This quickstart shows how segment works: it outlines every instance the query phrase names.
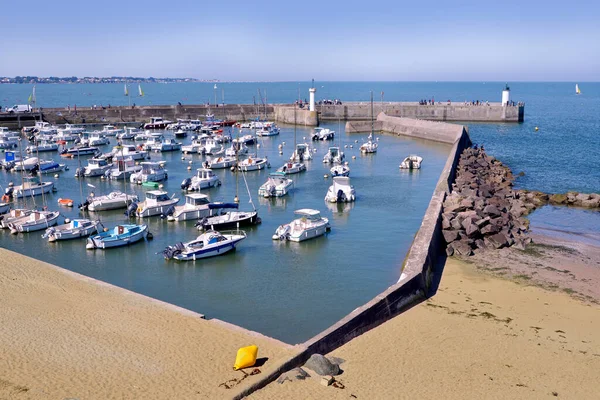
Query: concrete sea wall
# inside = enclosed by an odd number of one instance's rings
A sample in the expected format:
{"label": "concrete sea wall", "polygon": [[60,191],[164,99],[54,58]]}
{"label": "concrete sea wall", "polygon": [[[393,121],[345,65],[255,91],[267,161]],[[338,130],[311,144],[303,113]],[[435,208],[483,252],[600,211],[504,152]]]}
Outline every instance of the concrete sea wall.
{"label": "concrete sea wall", "polygon": [[[403,117],[426,120],[439,121],[469,121],[492,122],[524,122],[524,105],[504,106],[499,103],[489,103],[489,105],[466,105],[462,103],[443,103],[432,105],[421,105],[416,102],[387,102],[385,103],[375,103],[373,106],[374,116],[383,111],[386,115],[397,117]],[[338,120],[355,121],[370,120],[371,112],[371,103],[345,103],[341,105],[317,105],[320,121]]]}
{"label": "concrete sea wall", "polygon": [[[275,371],[265,376],[259,381],[237,393],[233,399],[240,399],[274,381],[281,373],[302,365],[314,353],[327,354],[358,336],[378,326],[422,301],[436,290],[445,258],[445,245],[442,234],[441,218],[444,199],[451,189],[460,155],[465,148],[471,145],[467,128],[463,126],[424,121],[412,121],[405,118],[388,117],[384,114],[380,114],[377,121],[379,129],[384,128],[399,135],[405,135],[452,144],[452,148],[441,174],[419,229],[410,248],[404,263],[401,267],[400,276],[398,282],[324,331],[299,346],[303,349],[298,355],[278,366]],[[361,130],[368,125],[360,123]],[[371,131],[370,121],[367,129]],[[347,122],[351,125],[356,122]]]}

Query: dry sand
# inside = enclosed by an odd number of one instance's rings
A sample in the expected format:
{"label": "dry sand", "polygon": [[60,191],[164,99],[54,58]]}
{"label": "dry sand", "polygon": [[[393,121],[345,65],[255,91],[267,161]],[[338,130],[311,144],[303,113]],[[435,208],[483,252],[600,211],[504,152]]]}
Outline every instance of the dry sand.
{"label": "dry sand", "polygon": [[447,262],[439,290],[434,297],[375,329],[370,331],[331,353],[346,360],[341,366],[344,372],[336,378],[345,388],[324,387],[312,378],[302,381],[273,383],[252,395],[253,399],[427,399],[536,399],[541,398],[600,399],[600,309],[598,305],[576,299],[563,292],[549,291],[522,281],[514,282],[490,274],[458,260],[451,259]]}
{"label": "dry sand", "polygon": [[294,348],[271,339],[216,321],[203,320],[198,315],[158,301],[84,277],[0,248],[0,399],[214,399],[229,398],[242,387],[260,378],[260,374],[249,377],[230,390],[218,386],[227,380],[244,378],[244,372],[232,370],[237,348],[251,344],[259,345],[259,358],[269,358],[259,369],[264,373],[296,352]]}

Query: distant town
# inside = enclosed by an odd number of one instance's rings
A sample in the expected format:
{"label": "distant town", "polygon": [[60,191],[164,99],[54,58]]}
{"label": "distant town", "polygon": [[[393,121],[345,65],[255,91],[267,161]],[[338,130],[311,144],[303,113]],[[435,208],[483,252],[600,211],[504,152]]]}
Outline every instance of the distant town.
{"label": "distant town", "polygon": [[84,77],[80,78],[75,76],[71,77],[55,77],[18,76],[14,77],[0,77],[0,83],[7,84],[22,84],[26,83],[31,84],[44,84],[71,83],[75,84],[86,83],[164,83],[187,82],[217,82],[219,81],[214,79],[208,80],[204,80],[192,78],[158,78],[150,77],[146,78],[138,77]]}

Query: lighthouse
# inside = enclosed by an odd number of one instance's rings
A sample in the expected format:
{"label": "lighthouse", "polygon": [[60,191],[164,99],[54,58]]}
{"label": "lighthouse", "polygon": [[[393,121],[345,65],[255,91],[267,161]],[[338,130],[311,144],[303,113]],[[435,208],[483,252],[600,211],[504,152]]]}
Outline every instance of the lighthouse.
{"label": "lighthouse", "polygon": [[309,90],[309,111],[315,111],[315,97],[316,89],[314,83],[314,78],[312,81],[312,86]]}
{"label": "lighthouse", "polygon": [[502,92],[502,106],[506,106],[509,104],[510,100],[510,89],[507,83],[505,87],[505,88]]}

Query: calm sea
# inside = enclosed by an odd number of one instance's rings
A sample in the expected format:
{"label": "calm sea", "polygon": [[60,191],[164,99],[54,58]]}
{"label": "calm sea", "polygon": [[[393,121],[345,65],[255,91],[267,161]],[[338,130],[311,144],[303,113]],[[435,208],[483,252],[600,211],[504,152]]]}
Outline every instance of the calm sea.
{"label": "calm sea", "polygon": [[[334,123],[327,126],[340,132],[341,144],[355,147],[346,149],[347,156],[357,155],[356,160],[349,159],[358,198],[356,204],[338,208],[325,205],[323,198],[330,182],[322,177],[329,170],[320,162],[329,143],[317,143],[317,157],[309,164],[307,173],[294,176],[296,187],[290,195],[277,201],[257,200],[256,191],[266,179],[268,171],[248,173],[248,184],[263,221],[262,225],[248,230],[248,237],[233,254],[194,263],[165,262],[157,253],[169,244],[190,240],[197,234],[192,224],[174,224],[155,218],[145,220],[155,235],[154,241],[107,251],[86,251],[83,242],[47,244],[36,234],[14,236],[0,230],[0,246],[5,247],[123,287],[270,335],[291,343],[301,342],[324,329],[398,280],[399,267],[417,230],[449,151],[448,146],[384,135],[380,135],[380,150],[375,156],[361,156],[354,141],[364,139],[364,135],[348,135]],[[512,168],[515,173],[526,172],[516,183],[518,187],[553,192],[579,191],[600,192],[600,84],[578,82],[583,94],[575,96],[574,83],[510,83],[513,100],[526,102],[525,122],[521,124],[468,124],[471,138]],[[363,82],[317,82],[317,98],[366,101],[373,89],[376,101],[398,101],[426,99],[461,101],[499,101],[505,83]],[[141,84],[146,96],[130,98],[137,104],[214,103],[214,99],[228,103],[261,102],[259,92],[270,103],[291,102],[308,96],[309,82],[280,83],[218,83],[215,91],[213,83]],[[37,106],[47,107],[105,105],[126,105],[129,99],[123,95],[123,85],[103,84],[37,85]],[[293,210],[306,207],[318,208],[333,222],[330,236],[299,244],[272,243],[271,236],[278,225],[293,220]],[[542,222],[551,218],[552,230],[568,230],[577,234],[578,225],[568,221],[586,219],[585,234],[597,234],[600,228],[600,213],[545,209],[532,215],[532,226],[549,227]],[[166,160],[170,175],[165,189],[180,196],[180,180],[191,175],[178,152],[151,156]],[[259,153],[267,154],[275,170],[285,157],[278,155],[277,146],[285,140],[287,157],[294,139],[292,127],[284,127],[280,136],[264,140]],[[80,184],[72,175],[78,162],[69,159],[71,169],[57,180],[58,191],[49,198],[53,209],[59,197],[79,198]],[[32,85],[0,85],[0,102],[3,106],[25,103],[32,89]],[[229,170],[218,170],[224,186],[207,191],[213,201],[231,201],[236,191],[235,177]],[[415,152],[425,157],[423,170],[411,174],[401,173],[398,168],[401,157]],[[99,192],[126,188],[122,185],[90,179]],[[124,220],[119,211],[102,216],[108,226]],[[0,184],[3,188],[11,180],[18,181],[18,176],[1,172]],[[243,183],[238,183],[243,207],[250,207]],[[297,141],[309,133],[309,129],[297,128]],[[144,195],[141,187],[130,185],[126,189]],[[200,167],[201,157],[193,156],[193,168]],[[78,214],[75,210],[65,210],[65,215],[72,218]],[[129,93],[137,93],[137,88],[132,86]]]}

